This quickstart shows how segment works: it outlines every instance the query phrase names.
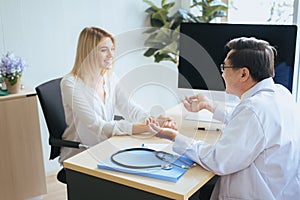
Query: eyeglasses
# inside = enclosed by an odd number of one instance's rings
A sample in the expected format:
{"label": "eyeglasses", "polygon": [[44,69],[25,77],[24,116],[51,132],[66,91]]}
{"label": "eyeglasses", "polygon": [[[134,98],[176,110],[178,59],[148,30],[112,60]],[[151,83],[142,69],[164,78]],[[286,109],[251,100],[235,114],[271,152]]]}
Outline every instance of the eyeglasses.
{"label": "eyeglasses", "polygon": [[220,64],[220,68],[221,72],[224,72],[224,69],[227,68],[243,68],[240,66],[225,66],[224,64]]}

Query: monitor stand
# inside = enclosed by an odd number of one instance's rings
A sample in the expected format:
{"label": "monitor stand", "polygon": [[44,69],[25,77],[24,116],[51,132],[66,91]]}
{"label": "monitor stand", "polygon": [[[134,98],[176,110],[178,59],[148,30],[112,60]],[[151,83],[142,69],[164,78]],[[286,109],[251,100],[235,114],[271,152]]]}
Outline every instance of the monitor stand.
{"label": "monitor stand", "polygon": [[208,122],[219,123],[221,122],[212,118],[213,114],[207,110],[202,110],[196,113],[192,112],[190,112],[186,113],[185,118],[184,116],[185,120],[199,121]]}

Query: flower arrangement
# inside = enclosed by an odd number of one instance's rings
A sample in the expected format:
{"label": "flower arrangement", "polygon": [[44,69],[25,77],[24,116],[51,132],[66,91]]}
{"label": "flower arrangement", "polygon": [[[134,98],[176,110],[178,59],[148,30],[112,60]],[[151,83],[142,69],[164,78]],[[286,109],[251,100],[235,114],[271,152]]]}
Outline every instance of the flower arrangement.
{"label": "flower arrangement", "polygon": [[2,79],[7,79],[8,81],[11,85],[15,85],[20,78],[21,78],[24,71],[25,67],[26,64],[24,60],[19,57],[15,56],[13,53],[9,52],[6,53],[6,54],[1,57],[0,64],[0,77],[4,78]]}

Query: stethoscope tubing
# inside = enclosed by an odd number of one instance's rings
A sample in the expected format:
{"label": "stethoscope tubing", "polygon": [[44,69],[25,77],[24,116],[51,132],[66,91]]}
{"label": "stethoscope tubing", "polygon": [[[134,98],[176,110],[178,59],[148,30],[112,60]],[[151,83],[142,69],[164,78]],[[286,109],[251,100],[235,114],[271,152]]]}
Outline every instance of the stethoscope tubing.
{"label": "stethoscope tubing", "polygon": [[[189,164],[178,156],[173,155],[173,154],[162,151],[157,151],[152,149],[146,148],[142,148],[136,147],[138,148],[132,148],[120,150],[115,153],[111,155],[111,161],[116,164],[123,167],[135,169],[139,169],[156,168],[161,167],[159,168],[166,169],[170,169],[172,168],[171,164],[172,165],[182,168],[186,168],[186,169],[190,168]],[[155,153],[155,156],[161,160],[166,162],[169,164],[163,165],[159,164],[155,165],[135,166],[137,165],[128,165],[120,162],[115,159],[115,156],[122,153],[126,152],[130,152],[131,151],[147,151]],[[168,161],[165,157],[164,157],[165,155],[173,157],[188,165],[179,165],[173,162]],[[164,156],[159,156],[159,154],[163,154]]]}

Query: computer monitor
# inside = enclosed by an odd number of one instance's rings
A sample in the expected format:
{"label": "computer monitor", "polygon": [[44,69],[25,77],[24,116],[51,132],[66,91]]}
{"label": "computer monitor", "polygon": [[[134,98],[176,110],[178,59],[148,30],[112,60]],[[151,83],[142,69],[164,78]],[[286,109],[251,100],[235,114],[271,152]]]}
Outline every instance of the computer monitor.
{"label": "computer monitor", "polygon": [[254,37],[258,39],[262,39],[267,41],[272,45],[276,47],[278,54],[275,60],[275,74],[274,81],[283,85],[292,91],[293,75],[294,67],[297,29],[297,25],[282,25],[260,24],[239,24],[217,23],[182,23],[180,29],[179,49],[180,55],[178,68],[179,72],[178,83],[178,88],[224,91],[225,87],[220,71],[219,66],[224,60],[227,52],[225,52],[225,44],[231,39],[244,36],[247,37]]}

